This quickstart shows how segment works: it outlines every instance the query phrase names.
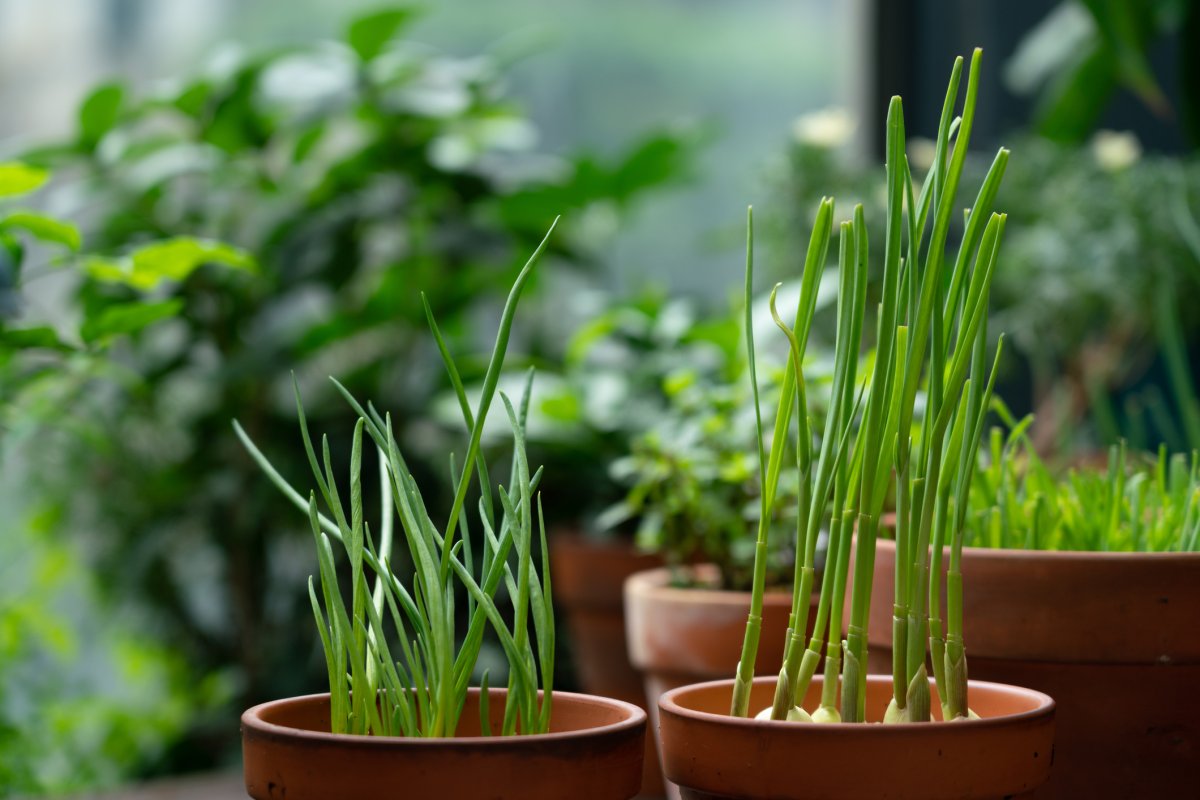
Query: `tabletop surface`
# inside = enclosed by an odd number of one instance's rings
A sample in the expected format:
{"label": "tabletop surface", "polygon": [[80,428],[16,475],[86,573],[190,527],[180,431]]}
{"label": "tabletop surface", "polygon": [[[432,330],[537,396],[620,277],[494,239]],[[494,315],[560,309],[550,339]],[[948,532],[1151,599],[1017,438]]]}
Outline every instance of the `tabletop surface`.
{"label": "tabletop surface", "polygon": [[161,780],[118,790],[73,796],[72,800],[244,800],[247,796],[240,772],[199,775]]}

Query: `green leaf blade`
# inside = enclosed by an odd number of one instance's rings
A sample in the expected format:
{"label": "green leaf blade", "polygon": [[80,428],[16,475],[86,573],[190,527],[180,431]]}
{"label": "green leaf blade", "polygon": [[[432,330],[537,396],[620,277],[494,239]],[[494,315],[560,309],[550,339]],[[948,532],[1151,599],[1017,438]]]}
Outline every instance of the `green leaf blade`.
{"label": "green leaf blade", "polygon": [[46,170],[19,162],[0,163],[0,198],[19,196],[33,191],[41,187],[50,178],[50,173]]}
{"label": "green leaf blade", "polygon": [[72,251],[79,251],[81,244],[81,234],[75,225],[42,214],[24,210],[11,213],[0,219],[0,231],[9,230],[21,231],[45,243],[61,245]]}

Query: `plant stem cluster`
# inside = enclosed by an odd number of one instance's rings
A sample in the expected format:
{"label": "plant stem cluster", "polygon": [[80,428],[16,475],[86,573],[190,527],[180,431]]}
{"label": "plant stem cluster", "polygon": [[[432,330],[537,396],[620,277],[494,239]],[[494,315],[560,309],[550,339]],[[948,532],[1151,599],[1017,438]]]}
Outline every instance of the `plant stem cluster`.
{"label": "plant stem cluster", "polygon": [[[455,493],[447,521],[440,531],[428,513],[420,491],[396,443],[390,414],[382,416],[370,403],[365,409],[339,382],[333,381],[359,418],[354,431],[350,463],[348,516],[338,490],[326,437],[319,460],[311,440],[297,388],[296,401],[304,447],[321,496],[332,517],[319,513],[316,491],[306,499],[285,480],[236,423],[236,431],[252,456],[292,503],[307,511],[318,552],[320,592],[310,576],[309,593],[329,676],[332,729],[334,733],[450,737],[456,734],[487,627],[492,627],[508,659],[507,693],[498,731],[504,735],[547,732],[551,713],[555,636],[548,556],[539,495],[536,502],[541,552],[540,576],[534,568],[534,502],[542,471],[531,474],[525,448],[525,433],[533,376],[530,372],[517,408],[499,391],[513,433],[514,455],[508,488],[496,487],[502,513],[496,514],[487,466],[480,449],[483,426],[500,377],[517,303],[535,262],[549,241],[550,231],[518,276],[509,294],[477,407],[473,412],[461,378],[427,303],[427,318],[453,384],[470,438],[461,467],[450,457]],[[381,503],[378,541],[373,535],[362,511],[362,454],[364,429],[378,450]],[[476,568],[465,507],[468,487],[476,473],[480,492],[479,517],[482,536],[482,563]],[[415,573],[411,590],[393,572],[392,549],[397,516]],[[332,541],[337,541],[349,562],[351,603],[348,612],[337,580]],[[486,670],[480,691],[480,729],[484,736],[493,732]],[[456,630],[456,588],[466,588],[468,626],[464,635]],[[497,595],[503,585],[514,607],[511,629],[498,608]]]}
{"label": "plant stem cluster", "polygon": [[[955,61],[940,121],[934,162],[917,192],[906,154],[901,99],[892,98],[887,121],[887,216],[874,359],[866,375],[858,376],[859,350],[863,342],[869,250],[863,206],[838,225],[839,287],[833,398],[821,435],[809,430],[802,364],[820,277],[833,231],[833,199],[823,199],[813,227],[795,322],[790,327],[774,314],[790,345],[789,380],[783,387],[768,456],[761,420],[758,439],[765,519],[779,479],[783,441],[793,412],[800,421],[796,454],[800,486],[793,610],[784,658],[770,715],[773,720],[808,718],[799,706],[823,655],[826,678],[818,719],[864,722],[866,675],[866,632],[879,521],[893,488],[896,499],[898,557],[894,606],[894,687],[887,721],[929,721],[931,694],[925,663],[930,654],[944,720],[968,716],[966,658],[962,635],[961,554],[963,527],[977,450],[995,379],[999,348],[990,364],[987,355],[988,298],[1006,218],[992,209],[1009,153],[1000,148],[971,206],[965,210],[965,228],[956,256],[948,252],[947,242],[975,113],[981,52],[976,50],[969,67],[962,112],[955,116],[964,60]],[[746,716],[760,630],[763,586],[758,573],[730,713]],[[812,638],[804,644],[816,537],[827,520],[830,532],[829,554]],[[753,245],[746,250],[747,343],[752,371],[754,347],[748,301],[753,283]],[[946,545],[952,549],[946,585],[949,614],[944,627],[940,617],[941,555]],[[853,534],[857,533],[849,612],[844,608]],[[760,526],[758,547],[765,554],[767,529]],[[839,672],[843,695],[836,702]]]}

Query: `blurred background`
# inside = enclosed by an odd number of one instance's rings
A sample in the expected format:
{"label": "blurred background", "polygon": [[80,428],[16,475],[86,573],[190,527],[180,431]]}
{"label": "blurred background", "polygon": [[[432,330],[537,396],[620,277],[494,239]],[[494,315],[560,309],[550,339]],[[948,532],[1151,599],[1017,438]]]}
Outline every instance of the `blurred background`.
{"label": "blurred background", "polygon": [[[565,216],[522,312],[509,367],[539,369],[530,435],[547,470],[548,511],[560,527],[622,528],[604,514],[624,493],[611,467],[661,418],[678,412],[683,387],[733,381],[743,373],[736,317],[745,206],[756,205],[763,286],[796,279],[819,197],[833,194],[843,216],[859,201],[880,218],[883,118],[890,95],[903,95],[914,167],[925,169],[952,57],[985,47],[975,181],[1002,143],[1014,152],[998,206],[1011,214],[991,328],[1012,336],[998,393],[1015,414],[1035,411],[1038,446],[1066,462],[1118,441],[1183,450],[1200,447],[1200,408],[1195,400],[1200,272],[1200,64],[1200,3],[865,0],[572,0],[382,6],[379,2],[184,0],[0,0],[0,728],[0,796],[82,793],[177,773],[237,769],[237,714],[254,701],[320,690],[324,672],[303,587],[314,562],[305,522],[266,482],[231,434],[235,417],[292,480],[307,481],[291,388],[294,370],[312,427],[341,442],[355,423],[325,376],[390,410],[433,504],[446,492],[445,455],[462,441],[438,355],[427,339],[420,290],[476,382],[508,283],[557,214]],[[725,459],[723,446],[698,435],[688,445]]]}
{"label": "blurred background", "polygon": [[[757,0],[746,6],[721,2],[546,2],[523,0],[494,5],[452,0],[428,5],[407,31],[413,42],[459,59],[490,58],[503,68],[504,92],[524,110],[538,153],[560,155],[583,151],[608,156],[653,129],[667,129],[708,143],[696,156],[688,189],[649,196],[636,217],[621,221],[622,236],[613,238],[605,255],[608,281],[622,288],[637,286],[648,262],[656,264],[656,280],[691,291],[712,290],[711,270],[735,271],[711,247],[714,229],[728,228],[759,189],[768,153],[779,150],[797,113],[846,103],[865,76],[853,33],[858,4]],[[374,9],[381,4],[355,0],[339,3],[302,0],[283,12],[277,3],[188,0],[168,2],[67,0],[50,13],[29,0],[5,0],[0,11],[0,99],[9,111],[0,122],[0,136],[9,143],[36,142],[71,131],[78,102],[98,81],[115,79],[146,93],[240,57],[338,36],[355,12]]]}

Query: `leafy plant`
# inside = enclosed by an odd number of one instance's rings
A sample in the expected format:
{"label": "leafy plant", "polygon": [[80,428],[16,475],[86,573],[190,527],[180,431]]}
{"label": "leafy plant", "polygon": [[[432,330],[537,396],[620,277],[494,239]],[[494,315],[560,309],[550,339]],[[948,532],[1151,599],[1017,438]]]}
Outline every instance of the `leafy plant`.
{"label": "leafy plant", "polygon": [[[428,320],[458,397],[470,437],[460,473],[452,453],[449,471],[456,476],[454,501],[443,529],[436,529],[394,436],[390,414],[382,417],[371,405],[366,410],[338,383],[334,382],[359,417],[354,430],[350,468],[350,512],[347,517],[331,462],[328,437],[322,437],[322,462],[313,449],[297,387],[296,403],[306,455],[332,518],[319,514],[315,491],[307,499],[289,485],[235,422],[236,432],[253,457],[292,502],[307,510],[318,553],[322,598],[309,577],[309,594],[328,668],[333,733],[445,737],[454,736],[478,658],[486,623],[494,628],[508,658],[508,685],[501,734],[547,732],[552,706],[554,627],[548,553],[540,500],[537,496],[543,575],[534,572],[533,507],[541,469],[531,475],[525,452],[524,430],[533,378],[530,371],[518,411],[501,392],[515,443],[509,488],[497,487],[503,512],[497,524],[486,463],[479,450],[482,432],[501,372],[517,303],[534,264],[550,237],[549,233],[518,275],[505,305],[482,394],[474,411],[428,304]],[[380,453],[381,509],[377,544],[362,513],[362,451],[364,426]],[[463,511],[469,483],[478,472],[483,561],[476,579],[468,526]],[[391,570],[395,510],[416,572],[410,592]],[[330,536],[340,543],[351,565],[351,608],[347,614],[337,578]],[[469,626],[461,641],[457,638],[454,600],[457,583],[467,588]],[[514,624],[511,631],[496,607],[496,595],[503,582],[514,604]],[[487,736],[491,729],[485,670],[480,701],[481,730]],[[385,608],[404,660],[395,658],[387,641]],[[515,547],[515,569],[509,562]]]}
{"label": "leafy plant", "polygon": [[[57,536],[58,515],[53,506],[30,500],[23,470],[53,429],[69,425],[80,393],[100,376],[111,376],[111,345],[176,313],[177,305],[157,301],[124,265],[139,264],[142,276],[168,272],[171,279],[183,278],[203,261],[252,270],[253,262],[233,247],[190,239],[151,243],[117,259],[81,254],[81,235],[75,225],[37,210],[35,192],[51,179],[49,172],[21,162],[0,163],[0,352],[0,490],[7,526],[0,540],[0,766],[0,797],[15,793],[62,793],[109,786],[158,764],[189,722],[226,700],[229,688],[220,672],[195,682],[183,658],[148,635],[142,619],[119,616],[101,594],[74,542]],[[109,266],[107,280],[131,287],[123,299],[78,310],[39,296],[28,284],[48,276],[78,277],[101,263]]]}
{"label": "leafy plant", "polygon": [[[757,477],[742,444],[754,429],[745,361],[740,351],[737,319],[732,315],[699,316],[687,302],[647,298],[614,306],[581,328],[568,351],[566,379],[584,408],[583,423],[591,428],[609,427],[614,443],[608,474],[624,495],[597,516],[595,524],[601,531],[632,530],[638,548],[662,554],[682,584],[692,579],[689,571],[679,567],[701,560],[717,565],[722,588],[744,590],[749,586],[754,547],[751,531],[757,515]],[[771,584],[787,584],[791,553],[785,549],[772,561]]]}
{"label": "leafy plant", "polygon": [[[79,436],[56,441],[53,463],[72,467],[41,470],[49,495],[68,507],[65,527],[82,533],[111,592],[139,600],[159,617],[199,671],[235,664],[241,676],[239,704],[303,691],[321,672],[298,623],[310,613],[300,593],[305,535],[279,498],[254,491],[256,468],[228,434],[228,419],[236,415],[257,441],[285,442],[296,421],[288,367],[295,368],[312,425],[349,436],[355,420],[322,377],[336,371],[354,396],[389,397],[395,432],[429,501],[448,492],[441,467],[426,458],[431,400],[446,387],[435,350],[419,333],[425,314],[409,287],[420,284],[449,344],[468,346],[478,334],[477,322],[493,315],[550,213],[575,209],[577,221],[620,212],[636,203],[642,191],[681,173],[688,143],[668,135],[650,136],[609,160],[585,154],[555,159],[533,150],[534,130],[503,92],[503,75],[490,58],[451,59],[405,37],[412,9],[354,21],[342,40],[257,53],[205,69],[157,95],[142,97],[119,85],[100,86],[82,105],[74,139],[29,155],[72,174],[57,200],[89,209],[83,231],[104,250],[125,251],[147,241],[189,236],[232,243],[255,258],[256,273],[201,269],[154,289],[159,302],[177,304],[179,314],[154,337],[135,337],[123,350],[126,380],[119,389],[96,393],[82,418],[93,425]],[[562,228],[546,255],[582,269],[595,260],[585,223]],[[110,303],[134,291],[105,280],[112,272],[104,264],[80,293],[84,308]],[[180,748],[181,766],[200,767],[219,758],[210,740]],[[276,458],[284,471],[305,461],[299,442]],[[461,370],[468,384],[481,372],[481,364],[466,361]],[[514,334],[536,355],[540,344],[523,329]]]}
{"label": "leafy plant", "polygon": [[[152,639],[139,619],[120,613],[104,600],[82,557],[56,534],[52,511],[22,498],[12,479],[2,487],[6,521],[0,546],[0,797],[58,795],[114,786],[159,766],[169,747],[193,719],[209,713],[214,706],[227,701],[230,686],[219,672],[196,682],[182,656]],[[34,443],[18,443],[8,436],[2,453],[9,464],[16,463]]]}
{"label": "leafy plant", "polygon": [[[1064,0],[1024,37],[1006,68],[1006,84],[1018,94],[1037,95],[1033,128],[1041,135],[1058,142],[1083,142],[1120,88],[1130,91],[1148,109],[1164,120],[1179,116],[1194,144],[1200,143],[1200,82],[1196,78],[1197,56],[1187,44],[1200,29],[1200,5],[1192,0],[1153,0],[1147,3],[1130,0]],[[1181,77],[1180,113],[1176,114],[1154,70],[1151,57],[1164,35],[1176,35],[1179,40],[1178,73]]]}
{"label": "leafy plant", "polygon": [[1039,141],[1022,142],[1022,166],[1012,172],[1000,197],[1014,210],[1005,271],[998,277],[994,298],[996,317],[1013,335],[1014,344],[1030,365],[1036,441],[1043,452],[1068,448],[1092,427],[1100,444],[1116,443],[1122,436],[1135,438],[1140,447],[1152,447],[1151,441],[1168,441],[1173,448],[1193,447],[1182,408],[1172,408],[1165,398],[1177,393],[1152,371],[1162,343],[1161,326],[1172,319],[1181,344],[1195,339],[1197,328],[1181,310],[1200,292],[1200,261],[1189,247],[1185,225],[1191,209],[1200,206],[1200,163],[1194,158],[1143,156],[1117,163],[1104,154],[1104,136],[1088,150],[1070,149]]}
{"label": "leafy plant", "polygon": [[[179,303],[157,301],[146,293],[165,280],[182,280],[202,264],[216,264],[253,271],[255,262],[243,252],[222,243],[181,237],[170,241],[153,241],[121,257],[102,257],[96,254],[80,255],[82,237],[76,224],[45,214],[26,202],[25,196],[42,188],[52,178],[49,171],[23,162],[0,162],[0,358],[5,366],[18,367],[11,362],[16,354],[28,351],[43,351],[61,356],[73,353],[96,353],[115,337],[133,333],[177,313]],[[121,299],[85,307],[83,317],[74,331],[36,318],[31,325],[22,286],[31,277],[37,278],[68,265],[81,266],[83,272],[131,289]],[[34,375],[19,368],[5,377],[9,403],[24,381],[45,373],[50,362],[40,362]]]}
{"label": "leafy plant", "polygon": [[[893,695],[885,722],[929,720],[930,692],[925,663],[931,655],[944,720],[968,716],[965,650],[962,641],[961,548],[967,495],[997,367],[986,362],[988,297],[1006,216],[991,211],[1009,155],[1001,148],[968,211],[958,252],[951,261],[946,247],[975,112],[981,52],[976,50],[970,65],[961,117],[953,117],[963,70],[962,58],[955,61],[941,118],[934,159],[918,194],[906,154],[901,100],[893,97],[888,114],[886,174],[887,212],[875,358],[862,388],[858,386],[857,356],[863,337],[869,243],[863,206],[839,226],[839,281],[833,399],[819,440],[802,421],[796,449],[799,503],[793,609],[774,703],[764,714],[776,719],[864,722],[865,700],[866,628],[879,519],[892,481],[896,484],[897,536]],[[773,313],[791,346],[790,371],[777,406],[769,458],[761,418],[757,436],[764,520],[775,498],[790,415],[809,416],[801,367],[814,312],[815,296],[833,226],[833,202],[822,200],[814,223],[795,320],[790,326]],[[746,716],[761,623],[768,527],[760,524],[752,604],[734,686],[731,715]],[[829,515],[829,565],[823,578],[813,637],[804,644],[816,534]],[[820,707],[813,718],[797,706],[825,652],[826,678]],[[846,641],[839,643],[852,530],[858,535]],[[941,554],[949,544],[952,558],[946,580],[949,612],[945,631],[940,620]],[[755,371],[752,317],[747,303],[746,326],[751,375]],[[753,293],[753,237],[747,247],[746,297]],[[842,674],[842,703],[837,707],[838,671]]]}
{"label": "leafy plant", "polygon": [[1128,451],[1124,443],[1110,447],[1106,467],[1086,463],[1058,475],[1039,458],[1028,435],[1030,416],[1012,424],[1007,438],[999,428],[992,428],[987,449],[980,452],[964,533],[964,544],[981,547],[1126,552],[1189,551],[1200,549],[1200,453],[1168,455],[1166,445],[1161,445],[1156,457]]}
{"label": "leafy plant", "polygon": [[[609,471],[615,480],[629,486],[626,496],[601,517],[601,524],[610,525],[628,521],[636,526],[635,540],[641,549],[661,553],[670,565],[676,568],[677,580],[687,582],[688,572],[678,569],[698,559],[717,565],[722,589],[744,590],[749,587],[754,555],[753,529],[756,525],[758,484],[752,460],[745,455],[744,441],[754,428],[746,398],[749,388],[744,383],[728,385],[669,385],[669,406],[654,423],[630,441],[630,453],[614,461]],[[773,559],[767,582],[772,585],[787,585],[792,554],[786,548]],[[787,528],[786,508],[771,521]]]}
{"label": "leafy plant", "polygon": [[672,399],[692,388],[734,383],[744,372],[744,362],[739,353],[740,335],[736,319],[726,314],[701,313],[693,302],[651,290],[628,300],[608,300],[572,333],[565,349],[563,364],[564,390],[573,396],[578,413],[574,418],[588,428],[613,438],[619,450],[628,451],[628,441],[649,429],[672,404]]}

